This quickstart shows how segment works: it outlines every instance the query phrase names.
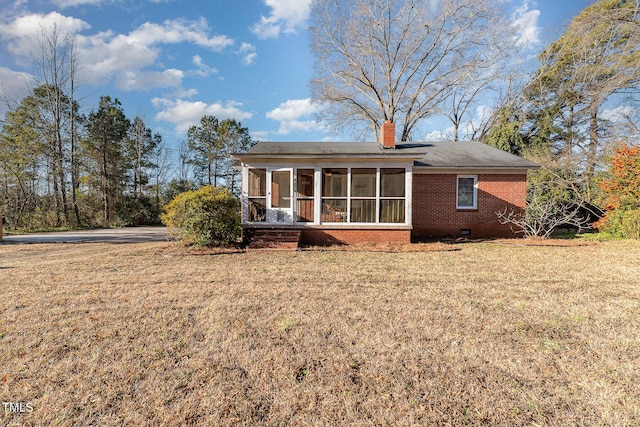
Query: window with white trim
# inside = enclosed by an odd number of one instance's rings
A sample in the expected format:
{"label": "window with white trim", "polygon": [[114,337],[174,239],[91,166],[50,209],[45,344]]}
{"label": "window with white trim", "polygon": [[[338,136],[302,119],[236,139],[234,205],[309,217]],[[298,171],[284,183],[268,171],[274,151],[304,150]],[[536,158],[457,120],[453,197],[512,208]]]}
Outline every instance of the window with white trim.
{"label": "window with white trim", "polygon": [[477,175],[458,175],[457,178],[456,207],[458,209],[477,209]]}
{"label": "window with white trim", "polygon": [[266,185],[267,174],[266,169],[250,168],[247,173],[248,185],[248,222],[262,222],[266,221],[266,200],[267,196]]}
{"label": "window with white trim", "polygon": [[322,168],[322,207],[321,222],[326,223],[344,222],[361,224],[372,223],[400,224],[405,223],[406,197],[405,185],[406,177],[406,168],[382,168],[370,167],[368,168]]}
{"label": "window with white trim", "polygon": [[380,171],[380,223],[405,223],[405,168],[381,168]]}
{"label": "window with white trim", "polygon": [[322,222],[347,222],[348,180],[348,168],[324,168],[322,171]]}

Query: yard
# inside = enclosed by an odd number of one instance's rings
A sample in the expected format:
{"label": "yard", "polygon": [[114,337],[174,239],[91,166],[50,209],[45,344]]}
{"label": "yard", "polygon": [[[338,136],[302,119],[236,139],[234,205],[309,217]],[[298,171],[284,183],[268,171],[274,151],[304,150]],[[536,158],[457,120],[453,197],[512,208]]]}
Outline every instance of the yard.
{"label": "yard", "polygon": [[3,425],[262,425],[266,426],[385,425],[640,425],[640,241],[607,241],[578,246],[528,246],[511,242],[432,244],[386,250],[268,252],[188,253],[173,243],[0,245],[0,398],[4,406],[0,420]]}

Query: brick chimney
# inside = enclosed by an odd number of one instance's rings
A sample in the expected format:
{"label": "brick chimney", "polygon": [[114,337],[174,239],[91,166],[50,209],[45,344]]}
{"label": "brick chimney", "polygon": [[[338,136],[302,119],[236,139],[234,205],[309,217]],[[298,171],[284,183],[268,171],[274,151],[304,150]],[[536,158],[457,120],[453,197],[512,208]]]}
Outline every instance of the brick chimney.
{"label": "brick chimney", "polygon": [[380,139],[382,147],[386,149],[394,149],[396,145],[395,140],[395,123],[388,120],[381,126],[381,132]]}

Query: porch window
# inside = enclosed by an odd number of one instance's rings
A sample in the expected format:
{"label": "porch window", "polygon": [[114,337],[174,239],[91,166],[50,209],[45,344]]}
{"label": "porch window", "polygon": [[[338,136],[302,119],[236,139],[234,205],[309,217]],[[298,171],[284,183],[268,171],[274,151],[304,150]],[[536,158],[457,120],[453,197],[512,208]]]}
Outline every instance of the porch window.
{"label": "porch window", "polygon": [[272,181],[271,192],[271,208],[280,208],[287,209],[291,208],[291,176],[290,171],[287,170],[283,171],[275,171],[271,172]]}
{"label": "porch window", "polygon": [[322,222],[379,223],[405,223],[406,192],[405,188],[406,172],[405,168],[323,168],[322,173]]}
{"label": "porch window", "polygon": [[296,175],[296,222],[314,222],[314,211],[315,207],[314,198],[314,169],[298,169]]}
{"label": "porch window", "polygon": [[380,216],[379,221],[382,223],[405,223],[405,168],[380,168]]}
{"label": "porch window", "polygon": [[477,176],[473,175],[459,175],[457,178],[457,190],[456,205],[457,209],[477,209]]}
{"label": "porch window", "polygon": [[322,171],[322,222],[347,222],[347,188],[348,172],[347,168],[324,168]]}
{"label": "porch window", "polygon": [[376,223],[376,168],[351,168],[351,197],[350,222],[361,223]]}
{"label": "porch window", "polygon": [[248,169],[248,222],[262,222],[266,221],[266,180],[267,178],[266,169]]}

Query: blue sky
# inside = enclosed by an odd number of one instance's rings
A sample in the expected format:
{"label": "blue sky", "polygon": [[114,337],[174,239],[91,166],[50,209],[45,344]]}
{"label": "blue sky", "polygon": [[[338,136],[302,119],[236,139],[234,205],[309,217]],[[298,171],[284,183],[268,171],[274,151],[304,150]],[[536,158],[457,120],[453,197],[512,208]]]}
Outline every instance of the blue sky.
{"label": "blue sky", "polygon": [[[128,117],[142,116],[154,132],[160,132],[169,147],[186,138],[186,130],[206,114],[240,120],[257,140],[300,141],[346,139],[326,131],[314,118],[315,107],[310,101],[309,82],[313,72],[313,59],[306,30],[310,0],[147,0],[0,0],[0,81],[2,94],[14,99],[23,97],[32,67],[31,54],[34,36],[45,26],[55,23],[61,29],[76,34],[81,51],[80,92],[85,113],[95,108],[101,95],[119,98]],[[509,10],[509,18],[519,27],[521,39],[527,43],[521,54],[534,56],[550,42],[562,34],[567,23],[594,0],[501,0]],[[0,119],[8,109],[4,102],[0,107]],[[436,120],[432,126],[444,126]]]}

